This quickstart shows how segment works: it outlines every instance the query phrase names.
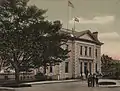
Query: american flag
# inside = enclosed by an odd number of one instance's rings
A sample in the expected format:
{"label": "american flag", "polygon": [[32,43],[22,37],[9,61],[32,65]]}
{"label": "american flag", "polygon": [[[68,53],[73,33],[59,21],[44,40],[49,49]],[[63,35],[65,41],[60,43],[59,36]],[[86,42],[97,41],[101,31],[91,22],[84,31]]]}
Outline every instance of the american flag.
{"label": "american flag", "polygon": [[74,6],[69,0],[68,2],[68,6],[74,8]]}
{"label": "american flag", "polygon": [[76,17],[74,17],[74,21],[79,22],[79,19]]}

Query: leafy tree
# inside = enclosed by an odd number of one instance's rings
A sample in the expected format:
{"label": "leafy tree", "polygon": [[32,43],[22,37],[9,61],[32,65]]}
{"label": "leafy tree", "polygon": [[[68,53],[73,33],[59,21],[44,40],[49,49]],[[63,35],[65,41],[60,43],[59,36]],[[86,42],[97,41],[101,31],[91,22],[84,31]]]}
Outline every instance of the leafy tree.
{"label": "leafy tree", "polygon": [[[15,71],[15,78],[16,82],[19,82],[19,74],[21,70],[27,70],[30,68],[37,68],[43,65],[45,70],[48,65],[52,64],[56,65],[56,63],[61,62],[67,58],[68,49],[64,49],[60,46],[65,45],[66,45],[67,39],[68,41],[66,34],[60,33],[60,30],[62,26],[59,21],[51,22],[44,20],[45,18],[44,13],[47,11],[45,10],[38,9],[36,6],[27,6],[28,0],[6,0],[0,7],[0,52],[1,59],[6,61],[6,63],[10,65],[10,67],[14,69]],[[23,68],[25,69],[20,69]]]}
{"label": "leafy tree", "polygon": [[120,63],[114,63],[116,62],[112,63],[112,65],[111,70],[112,68],[112,73],[115,77],[115,78],[119,79],[120,75]]}
{"label": "leafy tree", "polygon": [[105,72],[110,71],[111,66],[113,58],[112,60],[112,57],[107,56],[109,55],[104,55],[104,53],[101,58],[101,62],[102,68],[101,66],[102,72]]}
{"label": "leafy tree", "polygon": [[[33,53],[35,49],[40,49],[40,47],[38,48],[34,48],[35,44],[33,44],[35,39],[34,38],[34,34],[38,32],[37,30],[38,26],[37,25],[42,22],[43,22],[44,18],[43,15],[46,11],[45,10],[41,10],[39,9],[35,6],[27,6],[27,4],[28,0],[5,0],[7,1],[3,3],[0,8],[0,42],[0,54],[1,58],[11,65],[11,67],[15,69],[15,77],[17,82],[19,82],[19,76],[20,68],[25,66],[29,67],[31,63],[32,57],[34,56]],[[29,28],[34,27],[35,30],[36,28],[36,31],[32,29]]]}
{"label": "leafy tree", "polygon": [[[55,21],[52,26],[51,25],[52,31],[42,40],[46,42],[44,42],[42,57],[42,63],[44,64],[42,64],[44,67],[44,73],[45,75],[47,66],[53,64],[51,65],[55,65],[59,63],[60,62],[61,62],[67,58],[68,58],[68,55],[67,55],[69,51],[67,47],[68,45],[66,43],[68,40],[68,36],[66,34],[62,33],[60,33],[61,26],[62,26],[60,22],[61,21]],[[64,49],[61,47],[64,45],[66,45]]]}
{"label": "leafy tree", "polygon": [[107,74],[107,78],[109,76],[113,78],[119,78],[120,72],[120,63],[118,63],[113,59],[112,58],[112,57],[107,56],[109,55],[104,55],[104,53],[101,58],[102,68],[102,72],[106,74]]}
{"label": "leafy tree", "polygon": [[4,62],[5,61],[0,58],[0,72],[2,70]]}

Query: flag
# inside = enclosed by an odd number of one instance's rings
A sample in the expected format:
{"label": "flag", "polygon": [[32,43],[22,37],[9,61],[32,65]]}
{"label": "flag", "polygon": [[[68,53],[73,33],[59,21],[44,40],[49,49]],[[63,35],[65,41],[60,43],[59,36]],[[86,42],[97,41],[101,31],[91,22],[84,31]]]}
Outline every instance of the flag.
{"label": "flag", "polygon": [[76,17],[74,17],[74,21],[79,22],[79,19]]}
{"label": "flag", "polygon": [[74,8],[74,6],[69,0],[68,2],[68,6]]}

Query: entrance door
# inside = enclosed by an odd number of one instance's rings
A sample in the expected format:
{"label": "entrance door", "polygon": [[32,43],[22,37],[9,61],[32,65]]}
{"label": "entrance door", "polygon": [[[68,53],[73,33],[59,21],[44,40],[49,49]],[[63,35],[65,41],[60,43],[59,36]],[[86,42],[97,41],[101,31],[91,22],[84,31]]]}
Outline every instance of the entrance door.
{"label": "entrance door", "polygon": [[88,72],[88,68],[87,67],[88,63],[86,61],[84,64],[84,72],[87,76]]}
{"label": "entrance door", "polygon": [[83,65],[82,67],[82,62],[80,62],[80,73],[82,76],[82,69]]}

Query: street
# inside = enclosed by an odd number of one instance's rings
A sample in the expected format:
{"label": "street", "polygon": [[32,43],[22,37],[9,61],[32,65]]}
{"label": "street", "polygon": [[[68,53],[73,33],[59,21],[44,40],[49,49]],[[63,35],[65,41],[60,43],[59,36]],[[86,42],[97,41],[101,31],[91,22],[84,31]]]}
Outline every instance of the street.
{"label": "street", "polygon": [[60,83],[50,84],[36,85],[32,85],[32,87],[25,88],[27,87],[23,88],[17,88],[16,91],[120,91],[120,88],[107,88],[97,87],[91,88],[93,87],[87,87],[87,86],[86,82],[71,82],[69,83]]}

